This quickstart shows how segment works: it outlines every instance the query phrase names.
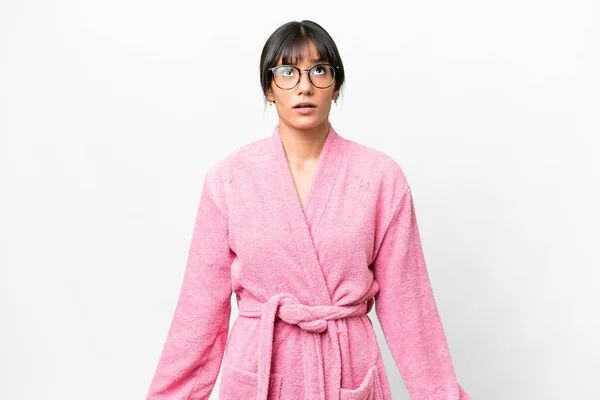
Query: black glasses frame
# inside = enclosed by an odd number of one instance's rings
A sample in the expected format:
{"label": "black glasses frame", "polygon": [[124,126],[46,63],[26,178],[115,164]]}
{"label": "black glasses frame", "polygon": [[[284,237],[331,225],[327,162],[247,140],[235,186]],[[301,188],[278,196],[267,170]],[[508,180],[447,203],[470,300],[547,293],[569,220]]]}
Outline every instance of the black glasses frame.
{"label": "black glasses frame", "polygon": [[[277,87],[283,90],[291,90],[296,87],[299,83],[302,75],[302,71],[307,71],[309,80],[312,85],[318,88],[322,89],[330,87],[335,81],[335,73],[336,69],[339,69],[339,66],[334,66],[330,64],[326,63],[320,63],[313,66],[308,69],[299,69],[298,67],[291,65],[281,65],[269,68],[269,70],[273,75],[273,81]],[[282,88],[276,83],[275,78],[275,70],[281,67],[293,68],[298,71],[298,79],[295,85],[289,88]],[[311,78],[311,71],[318,67],[323,65],[332,67],[333,77],[332,81],[329,85],[325,86],[319,86],[315,85]]]}

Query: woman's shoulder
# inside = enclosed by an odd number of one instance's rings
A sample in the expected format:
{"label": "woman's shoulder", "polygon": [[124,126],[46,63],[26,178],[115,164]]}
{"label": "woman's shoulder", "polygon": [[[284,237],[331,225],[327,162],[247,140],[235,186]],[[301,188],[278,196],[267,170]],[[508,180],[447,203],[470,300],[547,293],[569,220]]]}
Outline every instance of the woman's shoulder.
{"label": "woman's shoulder", "polygon": [[209,168],[206,174],[206,179],[216,183],[230,183],[235,176],[240,174],[247,167],[248,163],[260,162],[264,162],[267,154],[268,137],[264,137],[259,139],[251,141],[236,148],[224,156],[216,160]]}
{"label": "woman's shoulder", "polygon": [[386,151],[348,140],[346,148],[347,156],[347,163],[350,167],[353,174],[357,174],[368,181],[368,188],[375,196],[379,205],[378,209],[382,210],[381,218],[388,221],[391,219],[406,194],[410,189],[407,178],[400,164],[391,154]]}
{"label": "woman's shoulder", "polygon": [[347,162],[355,170],[370,175],[371,179],[375,179],[383,184],[397,186],[408,185],[406,176],[399,162],[387,152],[383,150],[350,140],[345,139],[347,143],[346,152],[348,158]]}

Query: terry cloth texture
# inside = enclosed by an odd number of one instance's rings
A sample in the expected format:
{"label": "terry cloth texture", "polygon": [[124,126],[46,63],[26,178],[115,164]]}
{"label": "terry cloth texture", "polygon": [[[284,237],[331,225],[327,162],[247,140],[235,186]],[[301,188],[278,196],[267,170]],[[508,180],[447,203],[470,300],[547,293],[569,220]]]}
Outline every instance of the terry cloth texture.
{"label": "terry cloth texture", "polygon": [[[277,125],[271,135],[241,147],[214,165],[205,176],[182,287],[166,341],[147,395],[147,400],[208,400],[222,364],[222,376],[218,393],[221,400],[388,400],[392,397],[380,350],[368,312],[374,308],[387,343],[412,400],[470,400],[469,396],[457,382],[446,339],[432,291],[421,244],[411,191],[400,165],[385,153],[342,138],[329,123],[328,134],[320,155],[304,206],[300,202]],[[236,295],[239,313],[228,335],[232,293]]]}

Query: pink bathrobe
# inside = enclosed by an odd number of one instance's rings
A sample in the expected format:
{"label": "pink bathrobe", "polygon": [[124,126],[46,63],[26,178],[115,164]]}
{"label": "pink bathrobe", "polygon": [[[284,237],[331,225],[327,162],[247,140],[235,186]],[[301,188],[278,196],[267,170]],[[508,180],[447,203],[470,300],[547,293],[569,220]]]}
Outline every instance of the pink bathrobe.
{"label": "pink bathrobe", "polygon": [[[400,166],[385,153],[343,138],[330,126],[304,205],[299,200],[277,125],[271,135],[240,148],[213,166],[205,177],[183,283],[171,326],[146,400],[208,400],[222,364],[222,376],[218,393],[221,400],[390,400],[392,396],[379,347],[368,312],[374,307],[387,343],[412,400],[471,399],[457,381],[426,268],[410,188]],[[236,294],[239,313],[228,336],[232,292]]]}

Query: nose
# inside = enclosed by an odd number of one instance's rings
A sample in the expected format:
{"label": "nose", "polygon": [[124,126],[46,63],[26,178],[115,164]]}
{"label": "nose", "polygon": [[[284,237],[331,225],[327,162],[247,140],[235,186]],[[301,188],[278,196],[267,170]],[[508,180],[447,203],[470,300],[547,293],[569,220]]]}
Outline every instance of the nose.
{"label": "nose", "polygon": [[301,71],[300,78],[298,85],[299,90],[304,93],[309,92],[313,90],[312,84],[310,81],[309,76],[309,72],[307,71]]}

